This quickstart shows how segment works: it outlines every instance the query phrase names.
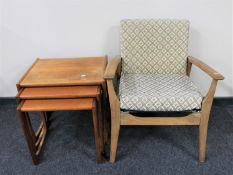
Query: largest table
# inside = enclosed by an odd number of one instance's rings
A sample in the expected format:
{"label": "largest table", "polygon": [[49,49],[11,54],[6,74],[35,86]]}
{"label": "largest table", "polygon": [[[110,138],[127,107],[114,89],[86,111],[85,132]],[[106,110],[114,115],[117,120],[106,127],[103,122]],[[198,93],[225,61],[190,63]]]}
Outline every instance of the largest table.
{"label": "largest table", "polygon": [[[38,155],[44,143],[44,139],[47,132],[47,113],[46,109],[57,110],[74,109],[89,109],[90,105],[89,104],[91,99],[95,98],[99,110],[99,129],[102,129],[101,107],[106,106],[106,99],[107,95],[106,90],[106,84],[103,77],[107,62],[107,57],[86,57],[82,58],[70,58],[48,59],[37,59],[23,76],[17,84],[17,88],[18,92],[17,96],[19,116],[21,116],[21,123],[23,128],[27,128],[25,135],[30,149],[30,143],[34,138],[36,146]],[[37,131],[33,132],[30,119],[27,115],[22,118],[23,110],[27,110],[30,111],[41,111],[41,123]],[[38,105],[45,100],[46,100],[47,105]],[[32,157],[35,164],[37,163],[37,157]],[[70,103],[70,106],[66,104],[67,99]],[[102,140],[103,140],[103,134],[99,133]],[[101,144],[101,149],[104,147]],[[34,145],[32,145],[33,149]]]}

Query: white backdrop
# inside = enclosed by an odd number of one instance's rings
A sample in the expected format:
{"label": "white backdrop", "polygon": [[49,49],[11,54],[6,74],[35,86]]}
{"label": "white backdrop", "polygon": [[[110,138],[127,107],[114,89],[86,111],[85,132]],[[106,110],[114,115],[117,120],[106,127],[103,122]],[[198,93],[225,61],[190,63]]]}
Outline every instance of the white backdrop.
{"label": "white backdrop", "polygon": [[[103,55],[107,54],[110,58],[119,53],[119,23],[121,19],[128,18],[182,18],[189,19],[191,23],[189,51],[191,55],[199,58],[206,62],[224,75],[226,79],[220,82],[217,91],[216,96],[233,96],[232,77],[232,20],[232,4],[231,0],[140,0],[62,0],[0,0],[0,83],[0,97],[8,97],[15,96],[16,92],[15,85],[17,81],[32,63],[36,57],[67,57],[88,56]],[[195,68],[192,73],[194,79],[205,92],[210,83],[209,78]]]}

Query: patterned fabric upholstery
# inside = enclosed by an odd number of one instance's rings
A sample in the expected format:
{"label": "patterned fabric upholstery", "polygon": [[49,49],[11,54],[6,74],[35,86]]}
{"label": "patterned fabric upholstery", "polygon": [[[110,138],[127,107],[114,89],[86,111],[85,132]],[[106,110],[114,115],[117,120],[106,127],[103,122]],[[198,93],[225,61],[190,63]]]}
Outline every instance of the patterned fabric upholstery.
{"label": "patterned fabric upholstery", "polygon": [[148,20],[121,20],[121,37],[120,39],[121,45],[122,69],[123,73],[147,73],[170,74],[185,74],[186,70],[187,53],[188,47],[189,26],[189,22],[186,20],[171,20],[152,19]]}
{"label": "patterned fabric upholstery", "polygon": [[120,81],[119,93],[120,99],[120,105],[121,109],[127,110],[146,111],[187,111],[201,108],[202,96],[195,85],[192,82],[188,76],[179,74],[126,74],[122,74]]}

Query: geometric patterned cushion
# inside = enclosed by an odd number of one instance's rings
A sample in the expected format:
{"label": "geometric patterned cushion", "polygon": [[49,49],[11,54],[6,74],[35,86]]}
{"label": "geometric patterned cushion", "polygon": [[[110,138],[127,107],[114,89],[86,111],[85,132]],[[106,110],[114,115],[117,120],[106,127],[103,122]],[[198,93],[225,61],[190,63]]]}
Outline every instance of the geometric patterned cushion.
{"label": "geometric patterned cushion", "polygon": [[186,70],[188,51],[189,24],[189,21],[185,20],[154,19],[132,20],[121,20],[120,40],[120,44],[122,61],[122,71],[125,73],[147,73],[170,74],[185,74]]}
{"label": "geometric patterned cushion", "polygon": [[124,110],[143,111],[185,111],[196,110],[201,109],[201,105],[203,97],[202,96],[198,89],[190,79],[188,76],[179,74],[122,74],[121,76],[119,88],[120,108]]}

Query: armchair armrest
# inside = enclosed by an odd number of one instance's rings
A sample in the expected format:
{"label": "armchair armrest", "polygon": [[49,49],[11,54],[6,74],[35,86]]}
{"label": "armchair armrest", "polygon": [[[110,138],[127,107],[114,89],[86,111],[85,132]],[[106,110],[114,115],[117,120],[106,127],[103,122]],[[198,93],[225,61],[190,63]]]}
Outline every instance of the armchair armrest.
{"label": "armchair armrest", "polygon": [[211,77],[216,80],[222,80],[225,78],[222,75],[206,64],[198,59],[190,56],[188,56],[188,63],[194,64],[196,66],[206,73]]}
{"label": "armchair armrest", "polygon": [[116,56],[116,57],[111,60],[111,61],[107,66],[106,71],[105,69],[104,79],[105,79],[109,80],[114,78],[116,73],[118,69],[120,64],[121,64],[121,58],[120,56]]}

